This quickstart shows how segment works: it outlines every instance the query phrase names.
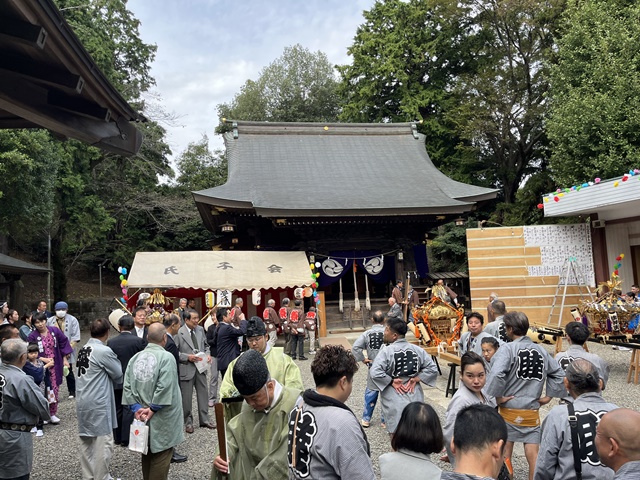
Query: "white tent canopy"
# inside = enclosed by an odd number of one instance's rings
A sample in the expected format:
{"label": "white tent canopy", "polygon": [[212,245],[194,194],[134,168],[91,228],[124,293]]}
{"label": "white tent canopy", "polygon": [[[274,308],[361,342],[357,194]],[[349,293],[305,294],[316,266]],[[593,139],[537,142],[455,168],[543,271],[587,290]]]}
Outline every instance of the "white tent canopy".
{"label": "white tent canopy", "polygon": [[185,252],[138,252],[130,269],[130,273],[127,279],[129,288],[184,288],[238,290],[297,287],[308,285],[312,282],[309,265],[305,252],[251,251],[189,251]]}

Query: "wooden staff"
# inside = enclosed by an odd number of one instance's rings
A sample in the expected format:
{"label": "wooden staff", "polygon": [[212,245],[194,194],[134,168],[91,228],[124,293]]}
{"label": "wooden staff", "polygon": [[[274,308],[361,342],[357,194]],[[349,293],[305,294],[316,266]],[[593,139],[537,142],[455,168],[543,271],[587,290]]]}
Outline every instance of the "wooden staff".
{"label": "wooden staff", "polygon": [[411,288],[410,281],[410,272],[408,272],[407,275],[407,279],[405,289],[405,294],[403,310],[403,315],[405,320],[408,321],[407,313],[408,309],[408,304],[409,304],[408,300],[409,292]]}
{"label": "wooden staff", "polygon": [[227,448],[226,441],[226,433],[225,429],[226,427],[224,419],[224,405],[221,403],[215,403],[214,407],[215,411],[216,424],[217,428],[218,443],[220,452],[220,457],[228,464]]}

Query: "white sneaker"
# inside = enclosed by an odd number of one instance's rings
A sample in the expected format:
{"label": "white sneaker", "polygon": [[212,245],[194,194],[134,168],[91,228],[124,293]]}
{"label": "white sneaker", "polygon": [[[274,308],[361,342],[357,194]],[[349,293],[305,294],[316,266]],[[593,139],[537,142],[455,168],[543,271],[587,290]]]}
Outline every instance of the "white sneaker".
{"label": "white sneaker", "polygon": [[314,350],[310,350],[309,353],[311,355],[315,355],[316,353],[316,351]]}
{"label": "white sneaker", "polygon": [[49,421],[43,421],[43,424],[46,425],[50,423]]}
{"label": "white sneaker", "polygon": [[37,427],[34,426],[30,431],[30,433],[36,433],[37,431]]}
{"label": "white sneaker", "polygon": [[44,436],[43,430],[37,430],[36,435],[36,437],[43,437],[43,434]]}
{"label": "white sneaker", "polygon": [[52,415],[51,418],[51,424],[58,424],[60,423],[60,419],[55,415]]}
{"label": "white sneaker", "polygon": [[73,399],[76,397],[73,395],[69,395],[68,399],[69,397],[69,399]]}

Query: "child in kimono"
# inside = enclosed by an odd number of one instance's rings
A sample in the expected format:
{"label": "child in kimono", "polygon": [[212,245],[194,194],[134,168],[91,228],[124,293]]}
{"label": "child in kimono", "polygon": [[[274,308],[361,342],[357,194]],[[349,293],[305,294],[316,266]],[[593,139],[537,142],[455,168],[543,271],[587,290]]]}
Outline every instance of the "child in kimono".
{"label": "child in kimono", "polygon": [[482,356],[485,362],[487,373],[487,375],[490,371],[491,367],[491,360],[497,351],[500,346],[499,340],[491,336],[487,336],[481,340],[481,344]]}
{"label": "child in kimono", "polygon": [[[47,398],[47,388],[50,387],[50,379],[48,369],[53,366],[54,360],[45,358],[44,359],[38,358],[39,352],[39,348],[37,343],[31,343],[28,345],[27,356],[27,361],[22,369],[25,373],[33,378],[34,382],[41,390],[45,398]],[[31,433],[36,433],[36,437],[43,437],[43,425],[44,423],[42,419],[38,419],[38,421]]]}

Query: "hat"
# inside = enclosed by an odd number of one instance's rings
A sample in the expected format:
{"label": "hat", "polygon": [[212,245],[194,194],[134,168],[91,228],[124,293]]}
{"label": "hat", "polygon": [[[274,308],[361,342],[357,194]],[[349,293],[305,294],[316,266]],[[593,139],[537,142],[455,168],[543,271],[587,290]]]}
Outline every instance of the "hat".
{"label": "hat", "polygon": [[266,335],[266,328],[264,323],[260,317],[254,316],[249,319],[248,323],[247,332],[247,338]]}
{"label": "hat", "polygon": [[254,350],[248,350],[239,356],[233,368],[232,374],[234,383],[239,392],[243,396],[248,396],[257,393],[269,381],[269,371],[264,357],[258,352]]}
{"label": "hat", "polygon": [[67,303],[63,301],[60,301],[55,304],[54,310],[68,310],[68,305]]}

